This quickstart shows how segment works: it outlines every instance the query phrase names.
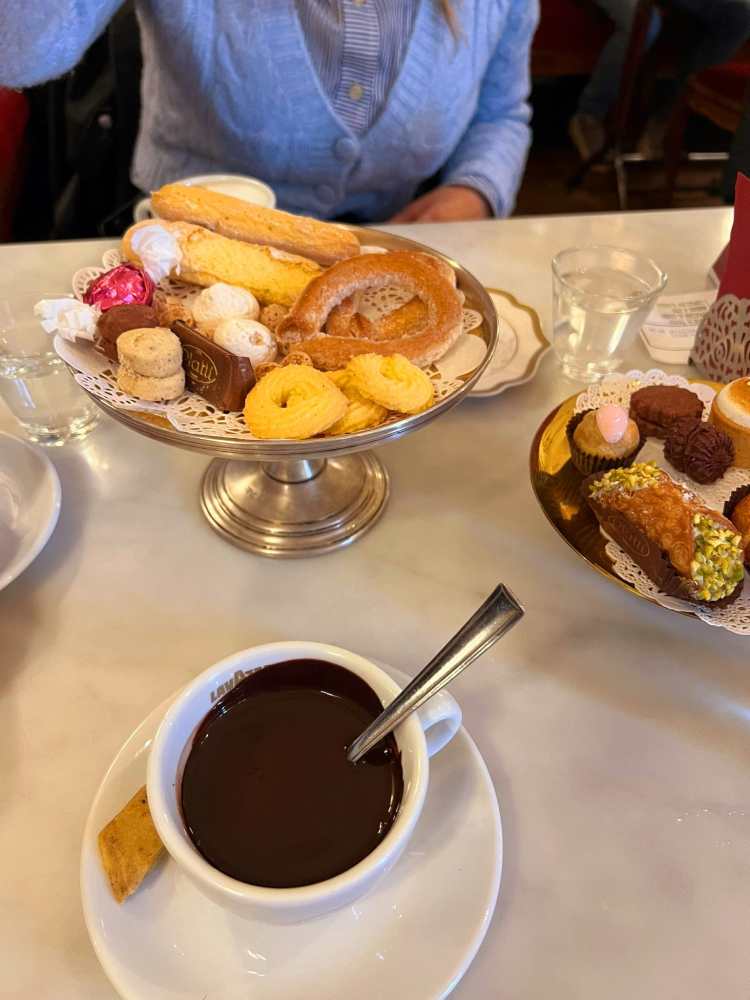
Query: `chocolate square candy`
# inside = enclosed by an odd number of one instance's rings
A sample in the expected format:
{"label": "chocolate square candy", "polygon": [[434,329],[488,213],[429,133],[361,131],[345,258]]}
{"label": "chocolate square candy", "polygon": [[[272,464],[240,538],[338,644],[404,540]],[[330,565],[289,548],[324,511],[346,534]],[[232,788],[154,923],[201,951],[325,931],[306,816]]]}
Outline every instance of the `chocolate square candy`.
{"label": "chocolate square candy", "polygon": [[250,359],[237,356],[217,345],[181,320],[176,320],[171,328],[182,344],[187,389],[201,396],[218,409],[226,412],[242,410],[248,393],[255,383],[255,376]]}

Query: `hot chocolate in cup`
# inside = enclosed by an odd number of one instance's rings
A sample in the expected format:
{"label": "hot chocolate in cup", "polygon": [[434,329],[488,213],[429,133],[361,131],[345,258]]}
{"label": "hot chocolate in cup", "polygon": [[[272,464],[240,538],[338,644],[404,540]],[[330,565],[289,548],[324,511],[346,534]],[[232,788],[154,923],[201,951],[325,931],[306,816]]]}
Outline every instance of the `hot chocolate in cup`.
{"label": "hot chocolate in cup", "polygon": [[[361,777],[343,776],[354,783],[340,798],[328,796],[327,803],[336,802],[337,818],[329,831],[321,825],[323,816],[309,812],[317,825],[311,839],[296,799],[284,800],[284,788],[295,786],[294,759],[279,742],[280,732],[302,746],[296,727],[279,726],[284,687],[297,669],[314,687],[321,676],[325,687],[336,687],[335,695],[366,705],[370,717],[399,694],[399,687],[380,667],[353,653],[323,643],[283,642],[250,648],[229,657],[202,673],[180,693],[167,712],[154,738],[148,765],[147,791],[155,826],[171,857],[200,890],[214,901],[240,915],[275,923],[297,923],[349,904],[369,890],[397,862],[418,822],[429,784],[429,757],[444,747],[461,725],[461,710],[453,698],[443,690],[397,728],[392,743],[375,748],[382,756],[365,762]],[[230,777],[224,772],[235,767],[230,748],[263,733],[264,718],[253,718],[254,706],[271,705],[272,735],[280,749],[278,759],[261,757],[256,768],[236,767]],[[258,828],[249,828],[256,852],[245,858],[230,817],[255,822],[256,807]],[[370,844],[365,835],[367,809],[383,808],[381,831]],[[223,827],[203,801],[203,788],[228,820]],[[228,733],[224,723],[238,707],[244,715],[234,714],[235,729]],[[333,783],[342,775],[335,756],[331,773]],[[300,754],[300,767],[309,767],[310,761]],[[308,722],[306,746],[315,728]],[[314,848],[315,838],[320,837],[320,854]],[[219,756],[212,759],[211,739]],[[341,745],[342,768],[347,746]],[[323,880],[308,881],[324,871]],[[337,862],[348,866],[337,871]]]}

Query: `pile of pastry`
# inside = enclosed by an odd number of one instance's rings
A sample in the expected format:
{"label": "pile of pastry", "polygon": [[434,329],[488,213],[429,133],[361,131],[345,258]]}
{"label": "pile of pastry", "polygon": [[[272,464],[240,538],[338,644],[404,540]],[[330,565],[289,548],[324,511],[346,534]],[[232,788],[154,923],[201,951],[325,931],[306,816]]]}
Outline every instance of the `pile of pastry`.
{"label": "pile of pastry", "polygon": [[[401,414],[414,414],[432,405],[434,386],[424,370],[448,352],[462,333],[463,303],[452,267],[430,254],[415,252],[362,252],[354,232],[338,226],[258,206],[207,189],[173,184],[151,194],[156,218],[133,225],[123,236],[122,252],[126,262],[95,278],[86,290],[83,301],[99,312],[93,338],[96,349],[118,363],[117,384],[124,393],[153,402],[173,400],[189,389],[223,412],[243,411],[250,432],[258,438],[300,438],[362,431]],[[363,292],[388,288],[402,292],[406,303],[377,321],[360,312]]]}
{"label": "pile of pastry", "polygon": [[606,534],[618,543],[663,593],[691,602],[721,607],[736,600],[744,588],[744,567],[750,568],[750,485],[735,489],[720,512],[706,505],[698,494],[677,482],[653,462],[635,462],[647,436],[664,440],[664,457],[677,470],[701,485],[715,483],[733,466],[750,470],[750,379],[744,377],[725,386],[714,398],[708,420],[704,420],[704,405],[700,398],[687,388],[664,385],[644,386],[631,394],[628,409],[610,404],[575,415],[568,424],[567,434],[573,465],[586,476],[582,488],[584,497]]}

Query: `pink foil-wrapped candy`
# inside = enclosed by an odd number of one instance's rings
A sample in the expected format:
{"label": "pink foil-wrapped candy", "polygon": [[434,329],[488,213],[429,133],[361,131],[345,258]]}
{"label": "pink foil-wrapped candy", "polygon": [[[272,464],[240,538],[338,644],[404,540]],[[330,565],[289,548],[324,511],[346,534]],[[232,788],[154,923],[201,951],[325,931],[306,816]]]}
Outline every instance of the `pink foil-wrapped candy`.
{"label": "pink foil-wrapped candy", "polygon": [[115,306],[135,304],[151,305],[155,287],[154,283],[145,271],[133,264],[121,264],[104,273],[90,283],[83,297],[85,304],[96,305],[104,312]]}

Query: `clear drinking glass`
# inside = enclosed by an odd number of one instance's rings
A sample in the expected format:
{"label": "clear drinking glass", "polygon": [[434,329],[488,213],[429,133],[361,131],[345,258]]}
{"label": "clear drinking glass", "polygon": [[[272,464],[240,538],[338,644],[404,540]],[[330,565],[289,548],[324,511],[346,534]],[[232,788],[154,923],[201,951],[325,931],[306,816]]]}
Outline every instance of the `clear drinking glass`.
{"label": "clear drinking glass", "polygon": [[552,259],[553,283],[553,348],[561,363],[564,374],[577,381],[592,382],[621,366],[623,354],[634,340],[654,302],[666,285],[667,276],[651,259],[629,250],[606,246],[564,249]]}
{"label": "clear drinking glass", "polygon": [[65,365],[52,349],[50,337],[40,327],[30,308],[28,317],[17,321],[8,302],[0,299],[0,395],[20,424],[28,438],[37,443],[48,445],[60,445],[72,438],[82,438],[90,432],[100,418],[98,409],[77,385]]}

